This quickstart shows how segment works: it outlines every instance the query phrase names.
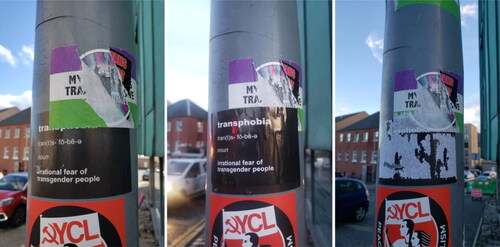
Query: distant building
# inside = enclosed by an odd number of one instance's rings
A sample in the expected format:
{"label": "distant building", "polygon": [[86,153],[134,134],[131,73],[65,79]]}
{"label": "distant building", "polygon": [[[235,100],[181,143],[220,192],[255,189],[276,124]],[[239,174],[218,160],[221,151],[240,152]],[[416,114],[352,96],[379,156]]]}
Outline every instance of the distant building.
{"label": "distant building", "polygon": [[0,121],[5,119],[21,111],[20,110],[20,109],[16,107],[10,107],[12,108],[7,108],[0,110]]}
{"label": "distant building", "polygon": [[337,116],[335,119],[335,130],[339,130],[344,128],[358,121],[367,117],[368,117],[368,114],[367,113],[363,111],[363,112],[354,113],[340,116]]}
{"label": "distant building", "polygon": [[30,132],[31,108],[28,108],[0,121],[0,171],[7,170],[8,173],[14,172],[27,171],[30,153]]}
{"label": "distant building", "polygon": [[479,139],[478,135],[477,128],[475,125],[471,124],[465,124],[464,131],[464,165],[465,169],[471,169],[476,167],[474,166],[480,165],[480,162],[479,157],[477,157],[477,160],[474,160],[475,156],[479,156],[480,151],[479,146]]}
{"label": "distant building", "polygon": [[167,111],[167,153],[188,152],[193,152],[197,149],[202,149],[205,151],[206,146],[207,146],[208,112],[203,109],[188,99],[184,99],[168,106]]}
{"label": "distant building", "polygon": [[335,138],[335,156],[334,158],[336,162],[335,169],[336,174],[342,174],[343,176],[357,178],[367,182],[375,182],[376,178],[378,155],[379,123],[380,113],[378,112],[349,125],[342,129],[336,131]]}

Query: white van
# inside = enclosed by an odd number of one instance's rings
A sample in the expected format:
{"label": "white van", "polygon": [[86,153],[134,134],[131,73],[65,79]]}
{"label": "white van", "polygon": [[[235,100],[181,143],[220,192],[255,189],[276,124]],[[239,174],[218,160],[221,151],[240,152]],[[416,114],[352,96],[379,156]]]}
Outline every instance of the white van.
{"label": "white van", "polygon": [[167,185],[166,184],[167,200],[172,201],[177,201],[179,199],[183,200],[201,195],[205,193],[206,187],[207,171],[206,173],[207,158],[181,158],[177,159],[168,159],[166,169],[167,175],[166,179]]}

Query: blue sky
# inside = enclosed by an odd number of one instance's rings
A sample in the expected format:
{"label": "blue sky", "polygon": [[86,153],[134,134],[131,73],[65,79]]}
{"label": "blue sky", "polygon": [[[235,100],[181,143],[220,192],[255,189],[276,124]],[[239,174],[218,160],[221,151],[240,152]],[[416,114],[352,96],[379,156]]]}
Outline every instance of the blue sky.
{"label": "blue sky", "polygon": [[10,1],[0,0],[0,9],[2,13],[0,16],[0,109],[15,106],[19,107],[21,110],[31,106],[31,96],[33,72],[34,45],[35,29],[36,7],[36,2],[23,0],[19,1]]}
{"label": "blue sky", "polygon": [[[385,23],[385,1],[379,0],[373,1],[353,1],[342,0],[336,1],[335,32],[336,51],[335,66],[336,66],[334,103],[336,116],[363,111],[372,114],[380,110],[383,42]],[[465,107],[464,111],[466,123],[474,123],[479,129],[479,73],[477,0],[461,0],[462,37],[464,60]]]}

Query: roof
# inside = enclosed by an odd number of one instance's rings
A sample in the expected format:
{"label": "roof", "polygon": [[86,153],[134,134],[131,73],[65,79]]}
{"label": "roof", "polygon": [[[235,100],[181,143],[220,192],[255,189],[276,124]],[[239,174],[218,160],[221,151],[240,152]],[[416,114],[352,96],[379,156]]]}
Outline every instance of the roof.
{"label": "roof", "polygon": [[1,113],[5,111],[10,110],[18,107],[11,107],[9,108],[1,109],[0,112]]}
{"label": "roof", "polygon": [[348,126],[338,131],[344,131],[357,130],[368,129],[379,128],[379,124],[380,112],[377,112],[367,117]]}
{"label": "roof", "polygon": [[13,115],[1,121],[0,122],[0,126],[7,126],[25,124],[30,124],[31,122],[31,107],[29,107],[24,110]]}
{"label": "roof", "polygon": [[190,100],[188,99],[184,99],[168,106],[167,111],[167,118],[189,117],[193,117],[199,119],[208,120],[208,112],[203,109]]}
{"label": "roof", "polygon": [[335,117],[335,121],[336,123],[341,121],[350,117],[358,114],[362,113],[364,112],[358,112],[350,114],[349,114]]}

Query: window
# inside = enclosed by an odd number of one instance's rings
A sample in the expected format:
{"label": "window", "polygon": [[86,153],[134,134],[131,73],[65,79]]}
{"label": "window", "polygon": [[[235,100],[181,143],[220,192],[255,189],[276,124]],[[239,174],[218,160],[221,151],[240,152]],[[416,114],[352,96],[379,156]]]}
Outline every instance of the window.
{"label": "window", "polygon": [[203,133],[203,123],[200,121],[197,122],[198,133]]}
{"label": "window", "polygon": [[464,154],[466,158],[467,157],[469,156],[469,151],[468,150],[464,150]]}
{"label": "window", "polygon": [[14,138],[18,139],[20,136],[20,129],[19,128],[15,128],[14,134]]}
{"label": "window", "polygon": [[169,122],[171,121],[167,122],[167,132],[171,132],[171,122]]}
{"label": "window", "polygon": [[354,142],[358,142],[359,140],[359,132],[355,132],[354,141]]}
{"label": "window", "polygon": [[464,164],[467,165],[468,165],[468,159],[464,159]]}
{"label": "window", "polygon": [[2,129],[0,129],[0,139],[2,136]]}
{"label": "window", "polygon": [[29,147],[24,147],[23,154],[23,160],[29,160]]}
{"label": "window", "polygon": [[201,173],[200,169],[200,165],[199,163],[195,163],[190,169],[186,175],[186,178],[195,178]]}
{"label": "window", "polygon": [[9,151],[8,147],[4,147],[4,154],[3,158],[5,159],[9,159]]}
{"label": "window", "polygon": [[363,135],[363,142],[367,142],[368,141],[369,133],[370,132],[364,132]]}
{"label": "window", "polygon": [[351,133],[347,133],[347,142],[350,142],[351,140]]}
{"label": "window", "polygon": [[345,155],[345,161],[349,161],[349,154],[346,150]]}
{"label": "window", "polygon": [[469,142],[469,135],[468,134],[464,134],[464,142]]}
{"label": "window", "polygon": [[340,151],[338,151],[337,160],[340,160],[338,161],[342,160],[342,152]]}
{"label": "window", "polygon": [[18,147],[13,147],[13,152],[12,159],[18,159],[18,154],[19,152]]}
{"label": "window", "polygon": [[339,142],[343,142],[343,140],[344,134],[342,133],[340,133]]}
{"label": "window", "polygon": [[375,131],[373,137],[373,142],[378,142],[379,132],[380,131]]}
{"label": "window", "polygon": [[28,138],[30,137],[30,127],[26,127],[25,130],[25,137]]}
{"label": "window", "polygon": [[5,138],[8,139],[10,138],[10,129],[8,128],[6,129]]}
{"label": "window", "polygon": [[372,151],[371,156],[371,164],[377,164],[378,155],[378,151]]}
{"label": "window", "polygon": [[469,128],[468,127],[464,127],[464,132],[467,133],[469,132]]}
{"label": "window", "polygon": [[182,131],[182,127],[183,123],[182,120],[177,120],[176,128],[176,132],[180,132]]}
{"label": "window", "polygon": [[361,153],[361,163],[366,163],[366,161],[367,151],[365,150],[364,149]]}
{"label": "window", "polygon": [[357,162],[357,150],[354,150],[352,156],[352,162]]}

